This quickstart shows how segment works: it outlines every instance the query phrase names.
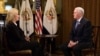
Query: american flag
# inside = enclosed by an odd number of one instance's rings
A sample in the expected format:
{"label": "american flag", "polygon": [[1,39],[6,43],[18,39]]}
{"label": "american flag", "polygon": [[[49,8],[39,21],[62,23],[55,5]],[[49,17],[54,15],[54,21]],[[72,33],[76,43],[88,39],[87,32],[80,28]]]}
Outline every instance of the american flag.
{"label": "american flag", "polygon": [[41,7],[40,0],[36,0],[36,9],[35,22],[35,31],[37,35],[42,35],[42,14]]}

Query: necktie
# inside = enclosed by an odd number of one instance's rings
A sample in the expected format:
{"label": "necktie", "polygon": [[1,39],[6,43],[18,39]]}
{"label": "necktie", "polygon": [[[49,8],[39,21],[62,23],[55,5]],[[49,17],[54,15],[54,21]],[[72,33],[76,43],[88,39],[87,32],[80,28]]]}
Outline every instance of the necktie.
{"label": "necktie", "polygon": [[75,30],[77,27],[80,23],[81,22],[77,21],[75,26]]}

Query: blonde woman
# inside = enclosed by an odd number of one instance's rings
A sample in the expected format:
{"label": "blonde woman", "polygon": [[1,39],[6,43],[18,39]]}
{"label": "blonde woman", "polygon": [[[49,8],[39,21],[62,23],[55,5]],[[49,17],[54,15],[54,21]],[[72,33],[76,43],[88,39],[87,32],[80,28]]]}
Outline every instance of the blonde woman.
{"label": "blonde woman", "polygon": [[30,38],[25,37],[24,32],[18,27],[16,22],[19,20],[18,10],[14,8],[12,8],[12,9],[8,11],[6,19],[6,31],[8,43],[8,45],[10,49],[10,50],[14,51],[18,50],[31,49],[32,51],[32,56],[42,56],[42,52],[38,43],[39,42],[32,42],[31,43]]}

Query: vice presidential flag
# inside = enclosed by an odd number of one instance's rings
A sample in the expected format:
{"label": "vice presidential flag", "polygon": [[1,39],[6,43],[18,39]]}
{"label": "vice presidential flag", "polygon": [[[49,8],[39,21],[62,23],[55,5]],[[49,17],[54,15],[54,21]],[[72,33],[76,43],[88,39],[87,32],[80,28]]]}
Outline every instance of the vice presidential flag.
{"label": "vice presidential flag", "polygon": [[35,31],[37,35],[42,35],[42,13],[41,9],[40,0],[36,0],[36,9],[35,22]]}
{"label": "vice presidential flag", "polygon": [[20,28],[25,32],[23,33],[27,36],[29,36],[34,32],[33,23],[33,18],[32,9],[31,11],[29,0],[22,0],[22,4],[20,12]]}
{"label": "vice presidential flag", "polygon": [[57,15],[54,4],[53,0],[47,0],[47,2],[45,8],[43,19],[43,24],[47,31],[51,34],[55,34],[57,31]]}

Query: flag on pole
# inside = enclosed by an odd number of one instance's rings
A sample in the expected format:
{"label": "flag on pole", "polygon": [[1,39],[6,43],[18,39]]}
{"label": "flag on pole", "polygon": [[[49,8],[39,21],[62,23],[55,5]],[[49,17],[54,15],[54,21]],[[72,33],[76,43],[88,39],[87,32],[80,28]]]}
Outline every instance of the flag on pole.
{"label": "flag on pole", "polygon": [[54,1],[52,0],[47,0],[47,2],[45,8],[43,19],[43,24],[47,31],[51,34],[55,34],[57,31],[57,14],[55,8]]}
{"label": "flag on pole", "polygon": [[19,25],[20,23],[20,28],[25,32],[23,33],[27,36],[29,36],[34,32],[33,23],[33,16],[32,11],[30,5],[29,0],[22,0],[22,4],[20,12],[20,19],[19,23],[20,21]]}
{"label": "flag on pole", "polygon": [[20,9],[20,2],[17,0],[15,2],[14,8],[18,9],[19,11]]}
{"label": "flag on pole", "polygon": [[35,31],[37,35],[42,35],[42,14],[41,7],[40,0],[36,0],[36,9],[35,22]]}

